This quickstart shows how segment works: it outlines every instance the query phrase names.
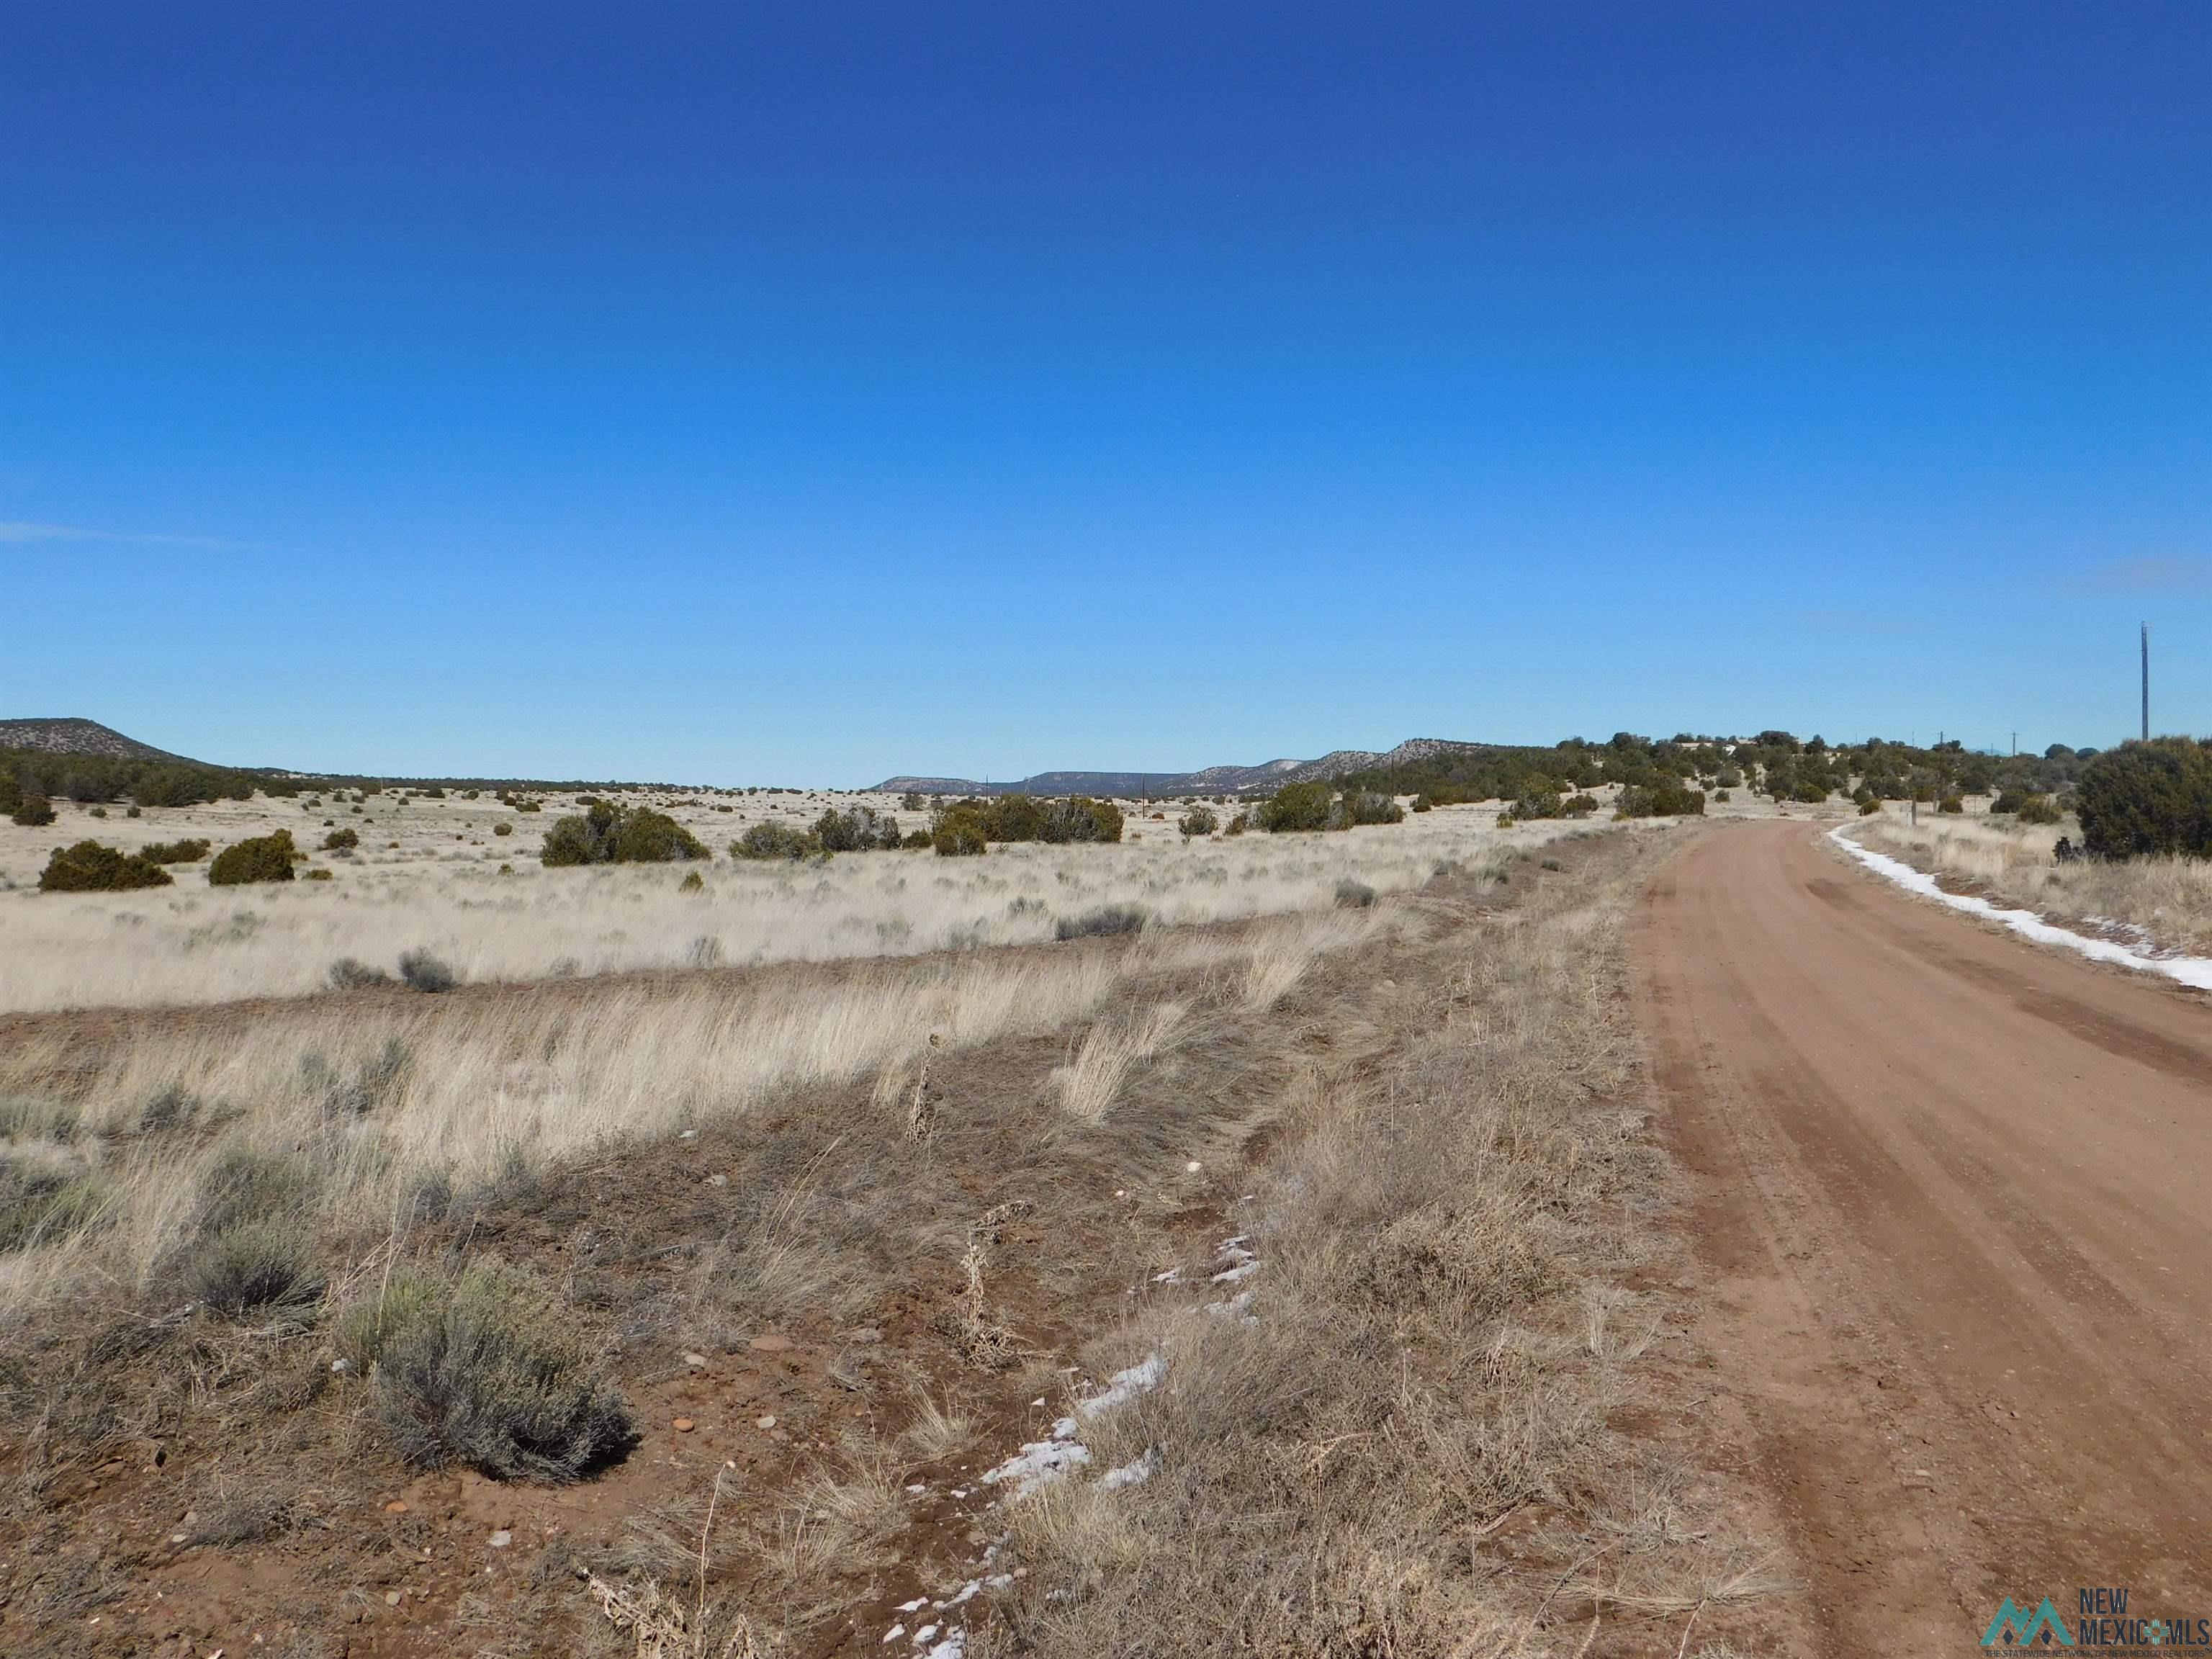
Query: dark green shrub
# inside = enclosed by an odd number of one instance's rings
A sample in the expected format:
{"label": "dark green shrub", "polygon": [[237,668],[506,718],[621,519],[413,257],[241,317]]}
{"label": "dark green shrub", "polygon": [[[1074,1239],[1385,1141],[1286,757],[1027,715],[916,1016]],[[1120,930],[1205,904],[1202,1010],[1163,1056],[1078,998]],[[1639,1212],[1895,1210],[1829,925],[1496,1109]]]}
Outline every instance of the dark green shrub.
{"label": "dark green shrub", "polygon": [[605,1379],[600,1346],[550,1290],[534,1277],[494,1261],[471,1266],[457,1278],[424,1272],[396,1273],[374,1300],[347,1310],[337,1333],[340,1353],[368,1380],[380,1415],[405,1460],[425,1469],[461,1463],[496,1479],[567,1483],[620,1456],[636,1438],[628,1405]]}
{"label": "dark green shrub", "polygon": [[980,806],[987,840],[993,842],[1030,842],[1044,840],[1049,807],[1034,797],[1018,793],[997,796]]}
{"label": "dark green shrub", "polygon": [[679,884],[678,891],[689,893],[703,892],[706,889],[706,884],[700,872],[694,870],[690,872]]}
{"label": "dark green shrub", "polygon": [[1055,920],[1054,939],[1064,941],[1084,937],[1120,934],[1138,932],[1146,924],[1147,914],[1142,907],[1124,903],[1110,903],[1073,916],[1063,916]]}
{"label": "dark green shrub", "polygon": [[2086,851],[2095,856],[2118,858],[2157,854],[2212,857],[2212,745],[2185,738],[2160,738],[2148,742],[2134,741],[2096,755],[2083,769],[2075,793]]}
{"label": "dark green shrub", "polygon": [[129,855],[88,840],[53,852],[39,881],[40,891],[112,891],[156,887],[173,884],[167,871],[143,855]]}
{"label": "dark green shrub", "polygon": [[1553,780],[1541,774],[1534,774],[1523,781],[1510,808],[1516,821],[1550,819],[1561,816],[1563,809],[1562,790]]}
{"label": "dark green shrub", "polygon": [[325,837],[322,845],[323,850],[329,852],[351,851],[357,848],[359,843],[358,831],[351,828],[335,829]]}
{"label": "dark green shrub", "polygon": [[927,850],[933,847],[933,837],[931,832],[926,830],[917,830],[906,835],[901,843],[902,848],[908,851]]}
{"label": "dark green shrub", "polygon": [[811,834],[822,850],[832,853],[894,849],[901,844],[902,837],[896,819],[865,806],[856,806],[844,813],[830,808],[816,822]]}
{"label": "dark green shrub", "polygon": [[933,833],[933,846],[939,856],[977,856],[987,851],[987,826],[982,814],[971,806],[952,806],[939,815]]}
{"label": "dark green shrub", "polygon": [[734,859],[757,861],[778,860],[799,860],[820,854],[823,850],[811,836],[778,821],[769,821],[753,825],[731,844],[730,853]]}
{"label": "dark green shrub", "polygon": [[1231,817],[1223,831],[1224,838],[1240,836],[1247,833],[1250,822],[1250,815],[1245,811],[1239,811]]}
{"label": "dark green shrub", "polygon": [[588,806],[584,816],[563,816],[547,832],[541,850],[541,862],[550,867],[625,862],[659,862],[711,857],[708,848],[672,817],[647,807],[620,808],[587,796],[579,800]]}
{"label": "dark green shrub", "polygon": [[1566,798],[1561,802],[1560,815],[1571,818],[1586,817],[1595,811],[1599,804],[1595,797],[1587,793],[1578,793]]}
{"label": "dark green shrub", "polygon": [[1962,797],[1954,793],[1945,795],[1938,804],[1937,811],[1945,814],[1962,814],[1964,811]]}
{"label": "dark green shrub", "polygon": [[222,885],[293,880],[295,848],[289,830],[280,830],[269,836],[240,841],[218,853],[209,868],[210,884]]}
{"label": "dark green shrub", "polygon": [[2025,796],[2017,810],[2020,822],[2025,824],[2051,824],[2059,823],[2063,815],[2058,805],[2047,794],[2033,793]]}
{"label": "dark green shrub", "polygon": [[1286,785],[1258,808],[1255,817],[1259,826],[1273,834],[1328,829],[1335,796],[1331,786],[1322,781]]}
{"label": "dark green shrub", "polygon": [[2000,791],[1992,801],[1989,810],[1990,815],[2018,814],[2027,794],[2019,788],[2008,786]]}
{"label": "dark green shrub", "polygon": [[1211,836],[1219,828],[1219,819],[1212,809],[1202,805],[1192,806],[1178,822],[1178,830],[1187,838]]}
{"label": "dark green shrub", "polygon": [[1416,813],[1425,813],[1432,811],[1434,803],[1429,794],[1424,793],[1416,795],[1413,802],[1411,810]]}
{"label": "dark green shrub", "polygon": [[441,993],[450,989],[459,983],[458,976],[450,967],[426,949],[419,948],[402,954],[398,962],[400,978],[412,989],[428,994]]}
{"label": "dark green shrub", "polygon": [[510,836],[514,831],[514,825],[508,821],[499,821],[493,826],[493,833],[498,836]]}
{"label": "dark green shrub", "polygon": [[609,842],[612,862],[662,862],[707,859],[712,856],[706,846],[671,817],[647,808],[637,807],[619,811]]}
{"label": "dark green shrub", "polygon": [[1390,794],[1372,791],[1349,791],[1335,804],[1332,817],[1332,827],[1347,827],[1351,825],[1391,824],[1401,823],[1405,815],[1403,809]]}
{"label": "dark green shrub", "polygon": [[1688,788],[1674,781],[1664,781],[1648,786],[1632,785],[1623,787],[1616,805],[1617,816],[1623,817],[1666,817],[1704,814],[1706,800],[1703,791]]}
{"label": "dark green shrub", "polygon": [[186,1280],[192,1297],[233,1319],[267,1313],[301,1316],[319,1299],[326,1282],[315,1267],[303,1224],[296,1218],[283,1221],[248,1222],[206,1237],[191,1247]]}
{"label": "dark green shrub", "polygon": [[915,791],[908,791],[902,795],[901,803],[902,810],[911,812],[919,812],[924,810],[924,801],[920,793]]}
{"label": "dark green shrub", "polygon": [[169,865],[194,862],[207,856],[211,847],[209,840],[187,838],[167,843],[154,843],[143,849],[139,855],[156,864]]}
{"label": "dark green shrub", "polygon": [[43,796],[24,795],[11,812],[11,819],[17,825],[27,827],[42,827],[54,823],[55,815],[50,802]]}
{"label": "dark green shrub", "polygon": [[1858,811],[1860,816],[1869,816],[1878,814],[1882,811],[1882,804],[1880,799],[1870,797],[1858,804]]}
{"label": "dark green shrub", "polygon": [[1334,890],[1334,898],[1335,905],[1340,908],[1370,908],[1376,902],[1376,894],[1372,886],[1353,880],[1347,879],[1338,882]]}
{"label": "dark green shrub", "polygon": [[1040,839],[1053,844],[1091,843],[1117,843],[1121,840],[1124,828],[1123,813],[1112,803],[1078,795],[1054,800],[1045,808]]}

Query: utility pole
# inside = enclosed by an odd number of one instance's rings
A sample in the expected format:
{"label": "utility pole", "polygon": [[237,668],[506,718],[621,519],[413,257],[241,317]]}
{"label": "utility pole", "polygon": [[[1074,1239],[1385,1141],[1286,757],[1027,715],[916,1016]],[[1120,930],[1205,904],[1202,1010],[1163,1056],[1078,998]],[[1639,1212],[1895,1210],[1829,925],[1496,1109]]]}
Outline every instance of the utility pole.
{"label": "utility pole", "polygon": [[2141,625],[2141,738],[2147,742],[2150,737],[2148,629],[2147,621]]}

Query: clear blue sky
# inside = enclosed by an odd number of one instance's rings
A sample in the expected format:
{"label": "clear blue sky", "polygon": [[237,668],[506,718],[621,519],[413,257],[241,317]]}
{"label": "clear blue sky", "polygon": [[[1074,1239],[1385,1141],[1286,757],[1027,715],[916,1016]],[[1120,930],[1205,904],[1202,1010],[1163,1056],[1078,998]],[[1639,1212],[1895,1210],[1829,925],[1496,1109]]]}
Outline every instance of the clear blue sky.
{"label": "clear blue sky", "polygon": [[2212,5],[1041,5],[5,4],[0,27],[0,714],[82,714],[207,759],[340,769],[859,784],[897,769],[1012,776],[1045,767],[1182,767],[1437,736],[1525,740],[1687,728],[2108,743],[2132,729],[2136,621],[2154,624],[2160,728],[2212,727]]}

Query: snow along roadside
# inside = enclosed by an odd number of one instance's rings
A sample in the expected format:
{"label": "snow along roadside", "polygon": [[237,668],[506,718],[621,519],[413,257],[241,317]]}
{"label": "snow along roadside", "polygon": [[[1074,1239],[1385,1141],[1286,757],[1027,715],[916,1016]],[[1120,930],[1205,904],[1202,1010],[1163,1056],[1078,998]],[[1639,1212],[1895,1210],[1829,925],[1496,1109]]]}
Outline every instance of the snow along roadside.
{"label": "snow along roadside", "polygon": [[1980,897],[1947,892],[1929,875],[1905,862],[1863,847],[1840,826],[1829,831],[1828,837],[1872,871],[1902,887],[1956,909],[1992,920],[2037,943],[2069,948],[2091,958],[2168,977],[2195,988],[2212,991],[2212,958],[2146,955],[2112,941],[2087,937],[2054,924],[2033,911],[2000,908]]}

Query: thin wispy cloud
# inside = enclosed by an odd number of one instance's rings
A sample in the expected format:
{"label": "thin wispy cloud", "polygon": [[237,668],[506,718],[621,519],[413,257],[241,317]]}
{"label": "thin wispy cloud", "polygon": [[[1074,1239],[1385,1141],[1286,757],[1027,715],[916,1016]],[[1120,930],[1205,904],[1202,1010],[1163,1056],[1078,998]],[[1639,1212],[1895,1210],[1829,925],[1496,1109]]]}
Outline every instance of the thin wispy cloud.
{"label": "thin wispy cloud", "polygon": [[166,545],[222,550],[257,550],[267,544],[209,536],[115,531],[100,528],[21,520],[0,520],[0,544],[59,542],[100,542],[148,545]]}
{"label": "thin wispy cloud", "polygon": [[2081,580],[2081,586],[2093,591],[2116,593],[2164,593],[2212,591],[2212,559],[2185,556],[2140,556],[2113,561],[2088,571]]}

